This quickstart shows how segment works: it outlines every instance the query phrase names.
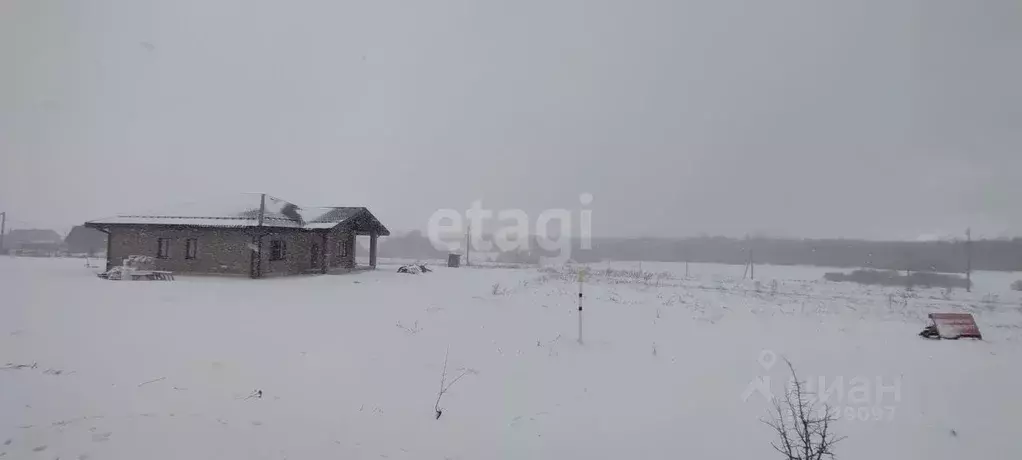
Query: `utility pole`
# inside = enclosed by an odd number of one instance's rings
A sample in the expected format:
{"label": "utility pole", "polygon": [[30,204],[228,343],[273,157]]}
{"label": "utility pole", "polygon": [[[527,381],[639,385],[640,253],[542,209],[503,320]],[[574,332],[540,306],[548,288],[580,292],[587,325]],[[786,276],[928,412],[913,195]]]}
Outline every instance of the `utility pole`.
{"label": "utility pole", "polygon": [[750,278],[750,279],[754,280],[755,278],[755,268],[754,261],[753,250],[750,245],[749,254]]}
{"label": "utility pole", "polygon": [[470,267],[470,258],[471,236],[471,223],[467,227],[466,237],[465,258],[465,265]]}
{"label": "utility pole", "polygon": [[913,286],[911,277],[912,275],[912,266],[913,262],[912,259],[912,255],[910,251],[905,251],[906,271],[906,288],[911,290]]}
{"label": "utility pole", "polygon": [[748,252],[748,258],[745,266],[745,270],[743,273],[743,279],[749,278],[754,280],[754,264],[753,251],[750,245]]}
{"label": "utility pole", "polygon": [[5,229],[6,217],[6,212],[0,212],[0,253],[6,253],[3,246],[4,240]]}
{"label": "utility pole", "polygon": [[747,233],[745,240],[747,246],[748,256],[747,260],[743,274],[743,279],[749,278],[754,280],[754,267],[753,250],[752,243]]}
{"label": "utility pole", "polygon": [[972,249],[971,232],[971,228],[968,228],[966,232],[967,239],[966,244],[966,266],[967,292],[971,292],[971,271]]}

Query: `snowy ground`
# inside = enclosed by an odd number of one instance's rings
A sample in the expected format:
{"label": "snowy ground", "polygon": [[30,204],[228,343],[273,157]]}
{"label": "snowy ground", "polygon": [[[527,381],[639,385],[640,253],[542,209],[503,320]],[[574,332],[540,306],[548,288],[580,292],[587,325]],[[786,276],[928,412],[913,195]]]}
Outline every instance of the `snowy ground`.
{"label": "snowy ground", "polygon": [[[779,458],[770,448],[771,432],[759,419],[768,415],[769,403],[758,390],[742,399],[750,385],[770,376],[769,390],[782,392],[785,372],[772,356],[789,358],[805,380],[825,379],[834,404],[847,411],[835,430],[848,438],[837,446],[838,458],[1021,458],[1018,384],[1022,379],[1022,315],[1019,295],[1007,289],[1021,275],[980,273],[974,293],[868,287],[822,281],[823,268],[757,267],[757,282],[741,280],[742,267],[692,264],[686,280],[684,264],[644,263],[642,270],[668,273],[648,279],[629,273],[638,263],[595,264],[585,286],[584,344],[577,343],[577,281],[565,270],[444,268],[422,275],[402,275],[389,264],[374,272],[261,280],[180,276],[175,282],[118,282],[99,280],[79,259],[23,259],[0,257],[0,428],[0,456],[21,459],[279,459],[365,458],[416,459],[559,458]],[[930,311],[966,311],[976,314],[986,341],[929,341],[916,337]],[[466,373],[442,398],[443,417],[433,417],[445,350],[450,346],[449,379]]]}

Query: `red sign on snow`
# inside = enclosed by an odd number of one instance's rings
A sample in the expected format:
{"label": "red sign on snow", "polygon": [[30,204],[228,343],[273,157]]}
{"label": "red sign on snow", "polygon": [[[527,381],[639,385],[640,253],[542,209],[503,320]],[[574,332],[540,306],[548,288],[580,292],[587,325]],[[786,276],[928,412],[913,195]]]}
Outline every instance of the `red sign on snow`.
{"label": "red sign on snow", "polygon": [[930,313],[929,317],[934,323],[938,332],[940,337],[945,339],[972,338],[982,339],[979,329],[972,315],[967,313]]}

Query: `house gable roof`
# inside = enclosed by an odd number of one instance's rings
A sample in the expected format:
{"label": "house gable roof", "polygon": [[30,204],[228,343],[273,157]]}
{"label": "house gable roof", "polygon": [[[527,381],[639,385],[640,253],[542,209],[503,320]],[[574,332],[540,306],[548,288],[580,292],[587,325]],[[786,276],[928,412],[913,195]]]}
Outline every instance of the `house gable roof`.
{"label": "house gable roof", "polygon": [[368,234],[373,231],[384,237],[391,233],[364,207],[317,207],[303,208],[283,199],[260,193],[246,193],[169,206],[165,208],[136,213],[124,214],[102,219],[93,220],[85,223],[86,227],[101,228],[108,226],[137,225],[230,228],[266,227],[271,228],[293,228],[307,230],[327,230],[343,224],[351,226],[356,232]]}

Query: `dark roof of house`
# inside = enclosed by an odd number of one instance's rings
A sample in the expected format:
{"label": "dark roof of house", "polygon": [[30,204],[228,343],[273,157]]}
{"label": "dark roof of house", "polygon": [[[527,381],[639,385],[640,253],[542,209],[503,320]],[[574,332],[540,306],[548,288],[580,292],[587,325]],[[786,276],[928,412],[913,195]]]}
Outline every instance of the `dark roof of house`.
{"label": "dark roof of house", "polygon": [[121,215],[85,222],[87,227],[98,228],[120,225],[152,225],[231,228],[262,227],[293,228],[308,230],[319,230],[330,229],[342,224],[351,224],[359,233],[373,231],[385,237],[391,233],[364,207],[300,207],[288,201],[264,194],[246,193],[169,206],[165,208]]}

